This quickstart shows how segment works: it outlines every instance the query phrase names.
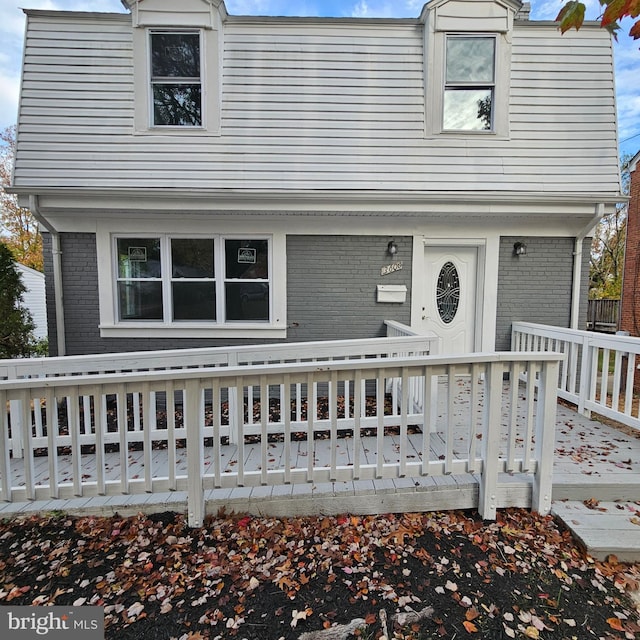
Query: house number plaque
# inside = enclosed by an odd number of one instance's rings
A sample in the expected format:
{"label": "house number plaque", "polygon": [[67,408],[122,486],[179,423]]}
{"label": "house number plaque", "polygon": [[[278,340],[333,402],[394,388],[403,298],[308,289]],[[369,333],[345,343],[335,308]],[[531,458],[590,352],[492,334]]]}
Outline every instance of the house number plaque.
{"label": "house number plaque", "polygon": [[380,273],[381,276],[385,276],[403,269],[403,263],[402,261],[396,262],[382,267]]}

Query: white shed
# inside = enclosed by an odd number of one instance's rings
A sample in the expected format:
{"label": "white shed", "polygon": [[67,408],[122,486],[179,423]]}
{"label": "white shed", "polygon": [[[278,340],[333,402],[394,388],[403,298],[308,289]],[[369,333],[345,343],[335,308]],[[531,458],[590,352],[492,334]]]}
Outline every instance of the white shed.
{"label": "white shed", "polygon": [[47,326],[45,284],[45,275],[40,272],[21,264],[16,264],[26,290],[22,297],[24,305],[30,312],[35,326],[34,330],[34,334],[37,339],[42,339],[48,336]]}

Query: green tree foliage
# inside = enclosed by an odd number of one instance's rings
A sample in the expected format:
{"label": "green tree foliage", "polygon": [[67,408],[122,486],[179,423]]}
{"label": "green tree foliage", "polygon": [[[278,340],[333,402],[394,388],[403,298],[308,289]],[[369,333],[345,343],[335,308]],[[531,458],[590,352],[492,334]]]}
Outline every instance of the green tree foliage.
{"label": "green tree foliage", "polygon": [[[617,298],[621,297],[624,266],[627,216],[627,205],[625,204],[617,207],[615,212],[604,217],[596,228],[591,248],[590,265],[590,288],[589,295],[590,299]],[[622,159],[622,184],[624,193],[628,193],[630,177],[628,169],[630,156]]]}
{"label": "green tree foliage", "polygon": [[[600,0],[600,4],[603,9],[603,13],[599,18],[602,27],[607,29],[616,37],[620,28],[620,21],[626,18],[636,19],[628,34],[635,39],[640,38],[640,0]],[[586,6],[582,1],[570,0],[562,8],[556,19],[560,24],[560,29],[563,34],[572,28],[579,29],[585,20]]]}
{"label": "green tree foliage", "polygon": [[23,307],[21,298],[26,289],[17,270],[11,251],[4,243],[0,243],[0,358],[7,358],[26,357],[31,354],[34,343],[33,329],[34,325],[31,315],[28,310]]}

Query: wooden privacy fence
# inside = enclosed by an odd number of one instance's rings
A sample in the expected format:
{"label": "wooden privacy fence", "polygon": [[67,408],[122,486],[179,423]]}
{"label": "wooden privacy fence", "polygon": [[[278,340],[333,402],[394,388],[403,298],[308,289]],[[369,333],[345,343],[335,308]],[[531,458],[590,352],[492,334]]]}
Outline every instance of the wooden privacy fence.
{"label": "wooden privacy fence", "polygon": [[558,352],[566,355],[560,365],[557,385],[558,396],[576,405],[579,413],[589,416],[593,412],[611,418],[636,429],[640,429],[640,413],[636,390],[640,385],[638,370],[640,363],[640,338],[617,335],[609,335],[517,321],[512,327],[512,351]]}
{"label": "wooden privacy fence", "polygon": [[597,331],[607,333],[615,333],[618,328],[619,319],[620,303],[620,299],[600,299],[592,300],[588,300],[587,319],[587,328],[593,331]]}
{"label": "wooden privacy fence", "polygon": [[[2,433],[0,440],[0,497],[6,501],[49,499],[179,490],[187,492],[189,524],[199,527],[205,514],[204,493],[207,489],[469,473],[480,474],[479,509],[484,518],[495,518],[499,473],[533,473],[532,507],[545,514],[550,510],[558,365],[561,355],[551,353],[521,354],[502,353],[447,357],[384,357],[137,372],[50,377],[1,381]],[[523,389],[515,382],[503,396],[503,377],[516,381],[525,372],[530,382]],[[454,406],[460,386],[469,388],[465,410]],[[20,440],[25,457],[16,459],[12,454],[15,438]],[[410,395],[414,388],[422,387],[422,404]],[[434,420],[433,403],[446,407]]]}

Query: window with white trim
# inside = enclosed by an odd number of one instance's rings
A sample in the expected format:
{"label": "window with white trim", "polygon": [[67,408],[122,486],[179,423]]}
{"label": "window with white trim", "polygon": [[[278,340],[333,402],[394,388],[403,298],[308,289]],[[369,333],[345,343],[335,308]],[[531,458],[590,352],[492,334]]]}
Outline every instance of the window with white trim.
{"label": "window with white trim", "polygon": [[492,36],[460,35],[447,35],[446,40],[443,110],[443,131],[492,131],[494,127],[494,106],[496,54],[496,39]]}
{"label": "window with white trim", "polygon": [[113,246],[116,267],[115,288],[117,323],[161,323],[172,326],[194,323],[216,326],[224,325],[266,323],[272,322],[273,294],[271,271],[272,241],[270,237],[225,237],[221,236],[191,237],[165,234],[150,236],[134,234],[114,237]]}
{"label": "window with white trim", "polygon": [[176,127],[201,127],[203,123],[202,99],[203,95],[202,83],[201,36],[200,31],[155,31],[150,31],[151,125],[157,127],[167,126]]}

